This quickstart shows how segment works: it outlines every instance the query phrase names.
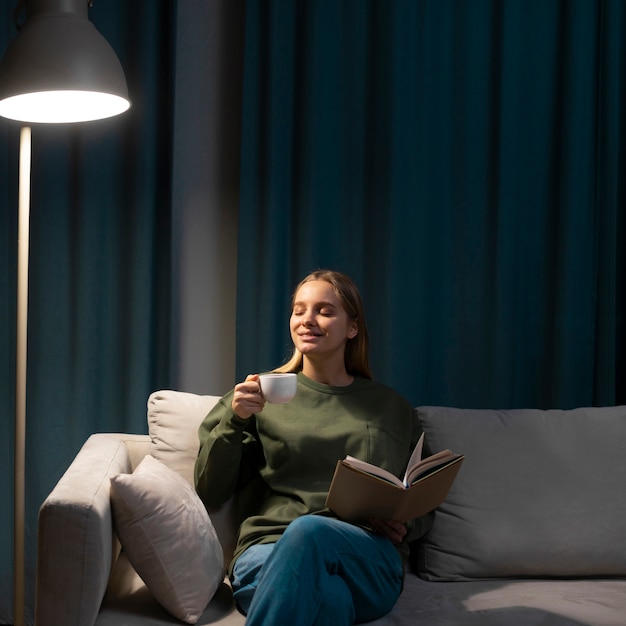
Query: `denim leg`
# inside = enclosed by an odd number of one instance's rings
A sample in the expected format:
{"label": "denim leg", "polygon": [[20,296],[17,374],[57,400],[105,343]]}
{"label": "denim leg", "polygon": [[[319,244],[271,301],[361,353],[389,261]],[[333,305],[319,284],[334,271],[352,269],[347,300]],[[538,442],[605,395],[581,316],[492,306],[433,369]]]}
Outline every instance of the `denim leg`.
{"label": "denim leg", "polygon": [[392,543],[384,537],[338,520],[319,516],[304,516],[293,521],[279,540],[265,562],[258,578],[258,586],[248,610],[247,626],[282,626],[287,623],[302,626],[349,626],[354,623],[373,620],[389,612],[395,604],[401,590],[403,571],[402,561]]}
{"label": "denim leg", "polygon": [[262,567],[274,547],[274,543],[251,546],[238,558],[232,573],[232,579],[231,583],[233,591],[234,598],[240,610],[246,615],[258,584],[258,578]]}

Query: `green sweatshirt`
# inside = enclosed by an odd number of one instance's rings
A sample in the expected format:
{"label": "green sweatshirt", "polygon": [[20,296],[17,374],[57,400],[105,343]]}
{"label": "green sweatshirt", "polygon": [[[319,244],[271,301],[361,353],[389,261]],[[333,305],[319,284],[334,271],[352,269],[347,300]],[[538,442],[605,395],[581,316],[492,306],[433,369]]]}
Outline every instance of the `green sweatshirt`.
{"label": "green sweatshirt", "polygon": [[[393,390],[365,378],[356,378],[350,386],[334,387],[318,383],[299,373],[297,395],[288,404],[266,404],[263,411],[245,420],[235,415],[231,409],[232,391],[222,398],[201,424],[199,431],[200,449],[195,468],[195,480],[198,493],[208,509],[219,507],[236,492],[242,521],[237,545],[231,567],[242,552],[253,544],[276,542],[291,520],[306,514],[333,515],[325,507],[325,501],[337,461],[348,454],[387,469],[399,477],[403,475],[411,452],[421,433],[412,406]],[[402,556],[406,558],[408,548],[404,545],[398,547]]]}

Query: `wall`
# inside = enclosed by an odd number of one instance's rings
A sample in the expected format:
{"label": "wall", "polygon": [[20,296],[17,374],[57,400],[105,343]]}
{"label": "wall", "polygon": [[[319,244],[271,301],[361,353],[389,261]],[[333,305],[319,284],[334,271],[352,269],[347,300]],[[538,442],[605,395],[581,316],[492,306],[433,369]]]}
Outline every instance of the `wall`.
{"label": "wall", "polygon": [[178,4],[175,122],[173,173],[173,275],[174,291],[172,349],[175,386],[180,390],[221,395],[235,383],[235,325],[237,250],[237,232],[241,91],[243,54],[244,0],[188,0]]}

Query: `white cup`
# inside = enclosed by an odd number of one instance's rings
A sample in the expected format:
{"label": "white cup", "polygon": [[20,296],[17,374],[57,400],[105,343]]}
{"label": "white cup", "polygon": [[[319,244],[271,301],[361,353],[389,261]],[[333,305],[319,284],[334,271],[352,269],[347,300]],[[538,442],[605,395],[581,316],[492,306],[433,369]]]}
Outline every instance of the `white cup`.
{"label": "white cup", "polygon": [[271,373],[259,375],[260,385],[262,393],[266,401],[272,403],[287,403],[295,396],[297,387],[297,375],[294,373]]}

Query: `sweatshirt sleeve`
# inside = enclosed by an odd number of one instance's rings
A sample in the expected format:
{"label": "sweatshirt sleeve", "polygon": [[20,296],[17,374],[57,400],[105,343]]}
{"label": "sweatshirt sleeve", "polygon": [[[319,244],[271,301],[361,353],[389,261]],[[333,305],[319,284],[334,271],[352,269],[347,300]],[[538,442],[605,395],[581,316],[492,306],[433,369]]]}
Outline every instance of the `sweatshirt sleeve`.
{"label": "sweatshirt sleeve", "polygon": [[198,432],[200,446],[195,465],[194,479],[197,492],[207,508],[216,508],[225,502],[242,486],[251,480],[257,472],[259,452],[255,429],[255,416],[245,419],[239,418],[231,409],[232,391],[221,399],[203,421]]}

